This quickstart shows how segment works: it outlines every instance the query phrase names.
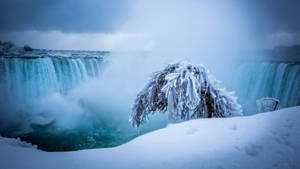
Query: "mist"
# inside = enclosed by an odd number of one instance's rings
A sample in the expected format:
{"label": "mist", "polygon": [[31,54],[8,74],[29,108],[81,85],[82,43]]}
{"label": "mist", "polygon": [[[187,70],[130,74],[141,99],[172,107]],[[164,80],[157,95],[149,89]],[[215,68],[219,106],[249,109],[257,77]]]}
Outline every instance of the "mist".
{"label": "mist", "polygon": [[[22,132],[27,133],[32,122],[38,117],[45,117],[55,121],[55,130],[83,129],[87,131],[98,130],[107,135],[112,135],[118,139],[122,134],[129,135],[127,139],[137,136],[138,132],[131,125],[128,120],[136,95],[143,89],[154,72],[161,70],[167,65],[180,61],[187,61],[193,64],[203,64],[215,78],[222,81],[221,86],[236,91],[233,81],[237,79],[237,68],[241,60],[260,58],[264,57],[262,50],[267,46],[265,38],[277,38],[272,36],[273,30],[268,34],[257,31],[258,24],[253,24],[254,15],[250,16],[248,11],[239,2],[232,0],[224,2],[216,1],[196,1],[192,0],[182,1],[164,0],[166,1],[138,1],[131,5],[131,10],[126,16],[127,20],[115,28],[113,33],[104,34],[91,32],[83,33],[84,28],[79,29],[79,33],[72,29],[67,34],[61,33],[67,30],[48,30],[48,33],[41,30],[34,30],[21,37],[22,32],[14,32],[3,37],[10,40],[10,35],[18,36],[17,43],[21,44],[30,39],[35,41],[36,46],[46,46],[58,49],[70,49],[109,50],[110,54],[103,57],[103,61],[99,75],[74,86],[66,92],[61,92],[60,90],[48,91],[48,84],[51,89],[51,84],[45,83],[45,93],[36,98],[19,97],[17,93],[7,93],[6,88],[0,86],[0,93],[10,96],[0,98],[1,124],[5,129],[17,126]],[[140,127],[141,133],[164,127],[173,121],[168,120],[165,114],[153,115],[146,125]],[[27,83],[18,84],[19,91],[26,90]],[[83,68],[74,72],[84,72]],[[285,43],[290,43],[290,41],[279,40]],[[73,76],[69,74],[64,77]],[[74,67],[79,67],[77,63]]]}
{"label": "mist", "polygon": [[83,84],[73,89],[66,95],[62,95],[59,93],[51,93],[40,100],[31,101],[30,105],[25,105],[25,110],[30,114],[36,115],[40,113],[45,113],[52,118],[56,119],[56,124],[62,127],[69,128],[83,122],[81,117],[90,117],[92,113],[108,118],[127,119],[129,115],[136,95],[144,86],[153,73],[161,69],[168,64],[185,60],[195,64],[203,64],[208,68],[217,79],[226,80],[231,76],[230,70],[236,62],[238,57],[244,57],[236,55],[241,51],[257,49],[259,45],[255,40],[253,33],[249,28],[246,18],[236,2],[232,0],[225,4],[215,1],[193,1],[183,2],[179,1],[175,3],[167,0],[158,4],[152,1],[142,1],[135,4],[131,15],[126,23],[120,26],[119,32],[131,35],[126,38],[122,38],[112,49],[111,54],[105,58],[103,71],[98,78]]}
{"label": "mist", "polygon": [[[256,36],[256,33],[249,27],[250,21],[240,6],[236,1],[229,1],[225,3],[221,3],[217,1],[187,1],[183,2],[179,1],[167,1],[156,3],[152,1],[146,1],[138,2],[133,9],[133,14],[129,21],[120,29],[123,32],[134,34],[137,36],[124,39],[117,44],[112,50],[114,52],[124,52],[143,51],[150,55],[151,61],[144,62],[145,65],[164,65],[181,60],[186,60],[195,64],[203,64],[218,78],[224,80],[229,76],[224,73],[235,64],[237,60],[249,57],[249,55],[244,55],[249,51],[258,51],[262,49],[262,44]],[[253,57],[262,57],[260,56],[250,56]]]}

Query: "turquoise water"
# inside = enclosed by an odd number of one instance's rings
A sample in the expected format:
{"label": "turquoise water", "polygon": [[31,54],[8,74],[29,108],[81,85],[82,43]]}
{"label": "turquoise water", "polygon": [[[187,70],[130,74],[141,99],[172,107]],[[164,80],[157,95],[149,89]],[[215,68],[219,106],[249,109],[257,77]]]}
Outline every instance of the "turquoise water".
{"label": "turquoise water", "polygon": [[[105,67],[105,59],[109,57],[109,53],[97,52],[59,51],[39,51],[25,56],[9,57],[0,57],[0,90],[1,94],[0,103],[0,135],[8,137],[19,137],[23,140],[30,142],[37,145],[39,149],[50,151],[66,151],[93,148],[113,147],[124,143],[138,136],[138,131],[132,127],[128,120],[130,111],[130,106],[124,108],[119,106],[112,100],[108,105],[105,97],[101,101],[96,95],[102,94],[98,92],[84,92],[77,94],[80,87],[93,82],[102,83],[100,75]],[[167,124],[167,119],[162,115],[158,115],[146,125],[139,129],[141,134],[163,127]],[[98,90],[97,86],[93,88],[85,87],[84,90]]]}
{"label": "turquoise water", "polygon": [[6,91],[14,94],[24,98],[42,96],[47,94],[50,92],[55,92],[66,93],[67,91],[80,84],[98,76],[100,72],[101,68],[102,58],[52,58],[46,57],[48,58],[31,58],[27,59],[21,58],[0,58],[0,68],[1,76],[0,83],[7,89]]}
{"label": "turquoise water", "polygon": [[265,97],[272,97],[280,100],[280,108],[295,106],[300,105],[300,63],[294,62],[248,62],[244,62],[239,65],[237,69],[233,80],[234,82],[233,88],[235,91],[247,114],[252,114],[257,112],[255,100]]}
{"label": "turquoise water", "polygon": [[[95,87],[87,87],[83,90],[97,91],[98,83],[102,83],[101,74],[105,69],[106,59],[110,57],[108,52],[64,51],[58,51],[40,50],[20,56],[0,56],[0,135],[8,137],[20,137],[21,139],[38,145],[40,149],[48,151],[65,151],[95,148],[113,147],[124,143],[138,136],[138,131],[132,127],[128,121],[130,110],[130,103],[126,106],[122,108],[117,100],[110,100],[104,96],[100,97],[101,93],[97,92],[81,92],[81,86],[92,83],[96,83]],[[300,63],[268,62],[245,62],[240,64],[232,77],[231,89],[235,90],[240,102],[243,106],[246,115],[256,111],[255,100],[264,97],[273,97],[279,99],[281,103],[281,107],[286,107],[300,105]],[[166,126],[169,121],[165,115],[155,115],[144,125],[140,129],[140,134],[155,130]]]}

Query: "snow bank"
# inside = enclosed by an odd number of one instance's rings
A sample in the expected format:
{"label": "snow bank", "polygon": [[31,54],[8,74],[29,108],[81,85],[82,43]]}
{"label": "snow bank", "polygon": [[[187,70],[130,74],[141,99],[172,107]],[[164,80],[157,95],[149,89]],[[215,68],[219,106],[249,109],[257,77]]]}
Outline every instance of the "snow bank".
{"label": "snow bank", "polygon": [[300,168],[300,162],[298,162],[300,155],[300,106],[264,113],[251,116],[229,118],[203,119],[193,120],[176,124],[170,125],[166,128],[141,136],[124,145],[114,148],[85,150],[70,152],[45,152],[32,148],[25,147],[18,144],[10,144],[16,140],[12,139],[0,138],[0,168],[3,169],[25,168],[30,169],[47,169],[62,168],[67,169],[120,168],[124,169],[147,168],[152,169],[163,168],[180,169],[191,168],[204,169],[208,168],[219,169],[231,169],[235,168],[240,169],[266,168],[275,169]]}

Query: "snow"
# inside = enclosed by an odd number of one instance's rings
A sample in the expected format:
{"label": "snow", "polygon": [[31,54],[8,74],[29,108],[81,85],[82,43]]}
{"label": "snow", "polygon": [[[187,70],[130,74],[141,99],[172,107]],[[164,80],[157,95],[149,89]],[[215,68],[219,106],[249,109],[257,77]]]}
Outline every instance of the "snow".
{"label": "snow", "polygon": [[234,96],[234,92],[229,92],[224,88],[219,88],[218,85],[219,85],[218,81],[208,74],[208,70],[202,65],[194,65],[185,61],[171,64],[162,70],[155,73],[146,86],[137,96],[131,113],[130,120],[133,126],[137,127],[142,124],[147,120],[149,114],[155,113],[157,111],[163,112],[168,111],[169,119],[191,119],[217,117],[221,117],[238,116],[242,115],[242,107],[237,101],[237,97]]}
{"label": "snow", "polygon": [[113,148],[84,150],[69,152],[45,152],[23,143],[17,140],[0,137],[0,169],[17,169],[21,168],[30,169],[80,169],[86,169],[101,168],[108,169],[112,168],[133,169],[137,168],[162,169],[205,169],[209,168],[216,169],[251,169],[255,168],[276,169],[295,169],[300,168],[300,162],[298,162],[300,155],[300,106],[248,116],[225,118],[202,119],[192,120],[176,124],[169,125],[165,128],[143,135],[123,145]]}

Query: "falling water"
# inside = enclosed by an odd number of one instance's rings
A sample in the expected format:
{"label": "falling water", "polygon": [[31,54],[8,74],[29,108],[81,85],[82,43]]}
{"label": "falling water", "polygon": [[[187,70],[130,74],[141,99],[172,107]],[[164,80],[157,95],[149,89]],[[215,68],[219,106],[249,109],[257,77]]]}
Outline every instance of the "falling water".
{"label": "falling water", "polygon": [[[103,62],[105,57],[102,53],[65,51],[38,51],[37,55],[10,57],[12,56],[0,56],[0,92],[1,96],[0,101],[0,135],[8,137],[21,137],[21,139],[37,144],[41,149],[49,151],[62,151],[116,146],[124,143],[137,136],[136,130],[132,128],[128,122],[128,117],[130,112],[129,103],[126,108],[117,105],[118,99],[111,99],[99,90],[101,82],[105,83],[102,78],[98,78],[104,68]],[[300,105],[300,63],[270,62],[246,62],[239,65],[237,71],[237,75],[233,76],[235,83],[230,85],[237,95],[246,115],[256,113],[256,109],[255,100],[264,97],[273,97],[280,100],[281,108],[291,106]],[[145,125],[141,127],[141,133],[145,133],[165,126],[168,122],[167,118],[163,119],[159,116],[155,117]],[[86,84],[91,84],[92,80],[97,78],[96,84],[87,87],[89,91],[85,94],[86,87],[81,93],[73,95],[74,89]],[[38,124],[43,122],[43,118],[55,119],[55,123],[50,123],[46,125],[36,125],[36,119],[42,119]],[[47,100],[47,97],[53,93],[57,94]],[[93,95],[104,95],[100,97],[96,97]],[[119,97],[112,94],[110,97]],[[75,125],[69,125],[73,121]],[[4,122],[9,125],[4,126]]]}
{"label": "falling water", "polygon": [[245,105],[244,108],[249,110],[248,113],[251,111],[255,113],[256,109],[255,100],[259,99],[263,97],[271,97],[279,99],[281,108],[295,106],[300,104],[300,63],[293,63],[271,62],[249,62],[241,64],[238,68],[237,75],[235,79],[235,88],[238,96],[241,103]]}
{"label": "falling water", "polygon": [[[86,56],[81,52],[71,51],[47,51],[49,50],[36,53],[16,56],[0,56],[0,135],[7,137],[20,137],[22,140],[37,144],[39,148],[48,151],[64,151],[91,148],[111,147],[122,144],[137,136],[137,131],[128,123],[129,109],[119,106],[116,100],[108,98],[105,94],[100,92],[100,84],[104,81],[101,77],[102,71],[105,67],[105,59],[110,57],[106,53],[100,52],[96,53],[88,52],[83,52]],[[149,132],[155,129],[164,127],[166,122],[162,123],[160,122],[166,119],[154,118],[154,123],[141,127],[141,133]]]}
{"label": "falling water", "polygon": [[52,58],[48,57],[46,58],[36,58],[32,59],[18,58],[0,58],[0,83],[5,90],[1,92],[5,92],[4,96],[14,95],[20,98],[42,97],[52,92],[58,92],[64,94],[68,92],[72,88],[86,81],[91,78],[98,77],[101,67],[102,58],[62,58],[56,57]]}

